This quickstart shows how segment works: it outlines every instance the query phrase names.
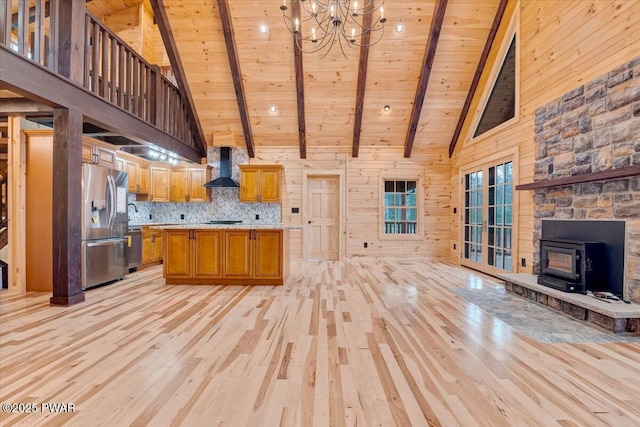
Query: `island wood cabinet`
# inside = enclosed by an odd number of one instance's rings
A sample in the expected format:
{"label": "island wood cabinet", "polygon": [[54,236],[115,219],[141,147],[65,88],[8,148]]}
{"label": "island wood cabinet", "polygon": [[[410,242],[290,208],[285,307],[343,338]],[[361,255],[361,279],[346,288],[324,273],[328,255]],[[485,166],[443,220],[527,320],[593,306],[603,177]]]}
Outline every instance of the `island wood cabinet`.
{"label": "island wood cabinet", "polygon": [[225,285],[235,284],[256,285],[282,285],[286,277],[288,253],[288,249],[286,245],[285,230],[262,229],[258,230],[242,229],[226,229],[222,230],[204,229],[167,229],[164,233],[165,246],[164,261],[164,275],[167,284],[186,284]]}
{"label": "island wood cabinet", "polygon": [[210,170],[206,165],[201,167],[176,169],[171,172],[170,202],[210,202],[209,192],[203,185],[209,181],[210,174]]}
{"label": "island wood cabinet", "polygon": [[239,198],[241,202],[269,202],[278,203],[281,199],[281,179],[282,165],[240,165],[240,185]]}
{"label": "island wood cabinet", "polygon": [[142,256],[141,265],[156,263],[163,261],[163,235],[162,230],[150,229],[149,227],[143,226],[141,230],[142,242]]}

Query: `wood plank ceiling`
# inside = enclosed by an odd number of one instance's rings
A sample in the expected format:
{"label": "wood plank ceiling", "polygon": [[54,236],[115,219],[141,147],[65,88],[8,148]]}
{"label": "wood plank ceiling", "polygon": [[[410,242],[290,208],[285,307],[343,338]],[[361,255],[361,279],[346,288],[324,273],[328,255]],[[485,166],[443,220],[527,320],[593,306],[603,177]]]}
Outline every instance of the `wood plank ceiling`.
{"label": "wood plank ceiling", "polygon": [[[258,152],[261,147],[300,147],[301,158],[308,148],[324,146],[356,148],[375,147],[395,147],[404,154],[413,112],[432,24],[437,2],[447,4],[422,106],[415,128],[411,150],[447,153],[498,8],[500,0],[387,1],[385,5],[386,27],[382,40],[368,50],[360,134],[354,141],[356,118],[360,49],[349,49],[347,60],[336,46],[324,59],[319,53],[301,55],[303,76],[298,76],[298,84],[303,81],[304,111],[304,138],[299,134],[297,76],[292,37],[284,25],[278,1],[227,0],[253,144]],[[237,145],[245,146],[244,131],[227,50],[218,0],[163,0],[166,11],[206,139],[210,144],[217,135],[235,135]],[[103,15],[114,12],[118,5],[131,6],[131,0],[91,0],[90,7],[99,8]],[[405,31],[395,32],[395,25],[402,22]],[[267,33],[259,32],[260,25],[267,25]],[[384,112],[384,105],[390,105],[390,111]]]}

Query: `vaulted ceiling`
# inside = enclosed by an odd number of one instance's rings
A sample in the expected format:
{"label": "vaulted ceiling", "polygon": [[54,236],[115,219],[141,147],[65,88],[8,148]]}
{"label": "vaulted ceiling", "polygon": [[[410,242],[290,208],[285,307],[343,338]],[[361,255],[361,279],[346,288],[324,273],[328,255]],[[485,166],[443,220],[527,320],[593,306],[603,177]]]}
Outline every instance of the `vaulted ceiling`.
{"label": "vaulted ceiling", "polygon": [[[304,139],[299,135],[299,113],[294,46],[292,36],[285,27],[279,1],[237,0],[159,0],[163,5],[207,142],[233,135],[238,145],[244,145],[247,126],[243,125],[227,47],[219,2],[227,4],[241,77],[251,138],[257,150],[263,147],[299,147],[302,141],[309,147],[353,147],[358,89],[360,48],[348,49],[346,59],[339,48],[334,47],[326,57],[319,54],[301,54],[304,101]],[[369,48],[362,104],[361,131],[355,147],[406,147],[414,113],[415,138],[411,142],[413,151],[447,152],[459,120],[501,0],[450,0],[388,1],[384,4],[387,21],[384,35],[379,43]],[[95,15],[105,16],[136,4],[141,0],[91,0],[86,5]],[[445,10],[440,33],[432,27],[437,4]],[[430,64],[425,58],[429,51],[429,41],[434,41],[439,38],[428,75],[423,74]],[[414,108],[419,100],[421,76],[426,88],[421,110]],[[396,23],[403,23],[404,31],[395,32]],[[259,32],[260,25],[267,25],[267,33]],[[390,111],[384,111],[384,105],[390,105]]]}

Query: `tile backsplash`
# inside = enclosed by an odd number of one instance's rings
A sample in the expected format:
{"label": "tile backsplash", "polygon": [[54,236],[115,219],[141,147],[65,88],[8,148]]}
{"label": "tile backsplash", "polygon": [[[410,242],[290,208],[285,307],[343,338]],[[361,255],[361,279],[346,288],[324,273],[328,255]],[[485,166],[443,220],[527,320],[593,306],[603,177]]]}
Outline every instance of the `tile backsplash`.
{"label": "tile backsplash", "polygon": [[[211,203],[165,203],[136,201],[136,194],[130,194],[128,201],[136,206],[138,213],[129,205],[129,224],[166,223],[198,223],[213,220],[241,220],[245,223],[268,224],[279,224],[281,220],[280,203],[240,203],[239,198],[239,188],[217,188],[207,190],[211,192]],[[234,148],[231,155],[232,163],[232,178],[238,182],[240,175],[238,164],[248,164],[248,155],[246,149],[240,148]],[[219,149],[215,147],[209,147],[207,153],[207,163],[212,166],[212,178],[219,176]],[[183,214],[185,219],[180,219]],[[257,214],[260,219],[255,219]]]}

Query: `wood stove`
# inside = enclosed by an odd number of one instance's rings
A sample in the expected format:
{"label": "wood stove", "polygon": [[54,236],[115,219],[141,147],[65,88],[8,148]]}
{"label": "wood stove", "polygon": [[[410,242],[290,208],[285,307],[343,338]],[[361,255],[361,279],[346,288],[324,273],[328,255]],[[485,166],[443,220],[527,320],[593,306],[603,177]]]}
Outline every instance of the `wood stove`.
{"label": "wood stove", "polygon": [[562,239],[540,239],[540,274],[537,279],[539,284],[567,292],[575,292],[598,291],[604,286],[605,274],[608,268],[604,252],[604,244],[600,242]]}

